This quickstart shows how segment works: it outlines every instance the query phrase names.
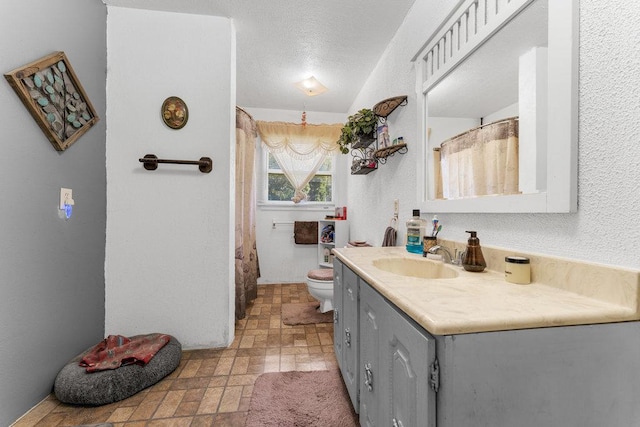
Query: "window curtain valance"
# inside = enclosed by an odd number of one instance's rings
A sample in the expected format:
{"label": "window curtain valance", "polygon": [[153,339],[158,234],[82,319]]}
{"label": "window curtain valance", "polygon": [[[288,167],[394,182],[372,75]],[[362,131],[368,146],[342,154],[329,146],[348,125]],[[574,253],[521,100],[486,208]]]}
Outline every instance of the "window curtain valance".
{"label": "window curtain valance", "polygon": [[343,124],[303,124],[280,122],[273,122],[257,121],[256,123],[258,132],[263,143],[269,150],[272,154],[286,151],[289,156],[302,160],[307,160],[312,157],[316,156],[320,151],[323,155],[339,150],[338,142]]}
{"label": "window curtain valance", "polygon": [[327,156],[339,150],[338,142],[343,124],[324,124],[320,125],[257,121],[256,124],[258,132],[263,143],[275,159],[295,191],[292,200],[296,204],[306,199],[307,195],[303,190],[319,170]]}
{"label": "window curtain valance", "polygon": [[518,117],[513,117],[478,127],[444,141],[438,151],[434,153],[440,162],[441,179],[437,185],[443,186],[436,189],[436,195],[445,199],[519,193],[519,160]]}

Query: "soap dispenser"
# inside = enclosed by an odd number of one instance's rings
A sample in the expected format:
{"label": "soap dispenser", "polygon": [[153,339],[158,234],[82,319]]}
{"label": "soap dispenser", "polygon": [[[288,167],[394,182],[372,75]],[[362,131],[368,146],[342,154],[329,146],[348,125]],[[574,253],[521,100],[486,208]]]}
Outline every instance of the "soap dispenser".
{"label": "soap dispenser", "polygon": [[464,270],[472,272],[482,272],[486,267],[486,263],[484,259],[480,245],[480,242],[476,235],[477,231],[465,231],[471,235],[468,240],[468,244],[462,260],[462,265]]}

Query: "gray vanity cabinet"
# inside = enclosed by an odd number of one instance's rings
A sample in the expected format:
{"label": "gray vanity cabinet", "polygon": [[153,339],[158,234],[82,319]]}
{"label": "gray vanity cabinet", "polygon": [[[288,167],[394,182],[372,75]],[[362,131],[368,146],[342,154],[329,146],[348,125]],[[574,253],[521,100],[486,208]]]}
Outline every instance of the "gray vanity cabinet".
{"label": "gray vanity cabinet", "polygon": [[522,427],[559,426],[594,427],[640,427],[640,322],[625,322],[590,325],[569,326],[443,336],[437,336],[437,356],[440,363],[440,389],[438,393],[437,427],[517,426]]}
{"label": "gray vanity cabinet", "polygon": [[356,412],[360,412],[360,422],[362,426],[423,427],[435,427],[435,392],[431,385],[431,370],[435,357],[435,339],[429,334],[399,311],[368,284],[336,259],[334,265],[334,348],[343,379]]}
{"label": "gray vanity cabinet", "polygon": [[358,365],[359,359],[359,316],[358,311],[359,291],[358,286],[359,280],[357,275],[347,267],[342,265],[339,261],[334,260],[334,304],[337,293],[342,292],[337,301],[338,305],[334,305],[334,330],[334,346],[340,369],[354,408],[358,409],[358,397],[359,375]]}
{"label": "gray vanity cabinet", "polygon": [[336,260],[335,300],[339,305],[336,339],[342,339],[341,354],[336,344],[336,353],[354,408],[360,413],[361,426],[402,427],[578,427],[640,427],[640,321],[626,322],[433,336],[406,315],[348,268]]}
{"label": "gray vanity cabinet", "polygon": [[[342,318],[343,302],[343,289],[342,278],[343,264],[335,259],[333,265],[334,274],[333,287],[334,327],[333,337],[334,349],[339,368],[342,368],[343,350],[342,352],[343,344],[343,322]],[[345,270],[348,267],[344,267]]]}
{"label": "gray vanity cabinet", "polygon": [[435,427],[435,416],[436,392],[430,385],[430,368],[435,359],[435,339],[420,327],[400,313],[366,282],[360,280],[360,424],[367,427],[380,426],[416,426]]}

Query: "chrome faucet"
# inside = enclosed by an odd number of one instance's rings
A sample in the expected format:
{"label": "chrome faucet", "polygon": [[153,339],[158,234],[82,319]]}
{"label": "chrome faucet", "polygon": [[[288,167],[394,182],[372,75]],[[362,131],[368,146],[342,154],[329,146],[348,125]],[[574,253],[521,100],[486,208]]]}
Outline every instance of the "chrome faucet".
{"label": "chrome faucet", "polygon": [[457,265],[459,265],[460,262],[458,258],[453,256],[452,255],[449,249],[442,245],[436,245],[428,249],[428,253],[437,254],[440,250],[442,253],[442,257],[443,263]]}

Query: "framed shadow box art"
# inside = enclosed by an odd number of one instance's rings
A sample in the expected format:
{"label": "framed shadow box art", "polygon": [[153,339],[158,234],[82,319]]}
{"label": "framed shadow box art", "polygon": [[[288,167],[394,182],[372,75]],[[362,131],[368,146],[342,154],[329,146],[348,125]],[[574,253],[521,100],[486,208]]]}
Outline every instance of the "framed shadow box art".
{"label": "framed shadow box art", "polygon": [[29,112],[56,150],[63,151],[70,146],[97,122],[99,118],[64,52],[56,52],[5,74],[5,77]]}

